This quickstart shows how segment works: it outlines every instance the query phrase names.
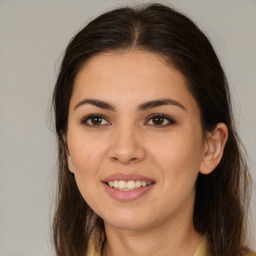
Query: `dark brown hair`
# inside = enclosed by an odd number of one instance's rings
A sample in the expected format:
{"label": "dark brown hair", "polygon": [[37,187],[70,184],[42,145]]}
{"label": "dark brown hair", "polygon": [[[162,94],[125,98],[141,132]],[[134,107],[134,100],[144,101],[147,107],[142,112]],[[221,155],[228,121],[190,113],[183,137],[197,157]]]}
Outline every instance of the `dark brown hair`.
{"label": "dark brown hair", "polygon": [[196,185],[196,195],[193,220],[197,231],[207,236],[209,243],[209,249],[212,256],[241,256],[245,251],[244,242],[247,205],[249,198],[249,175],[239,147],[240,142],[234,127],[228,86],[225,75],[213,48],[207,38],[193,22],[186,16],[169,7],[157,3],[135,8],[120,8],[106,13],[93,20],[72,39],[67,48],[62,62],[53,97],[59,153],[58,187],[56,211],[53,224],[54,240],[57,256],[64,256],[74,255],[79,256],[85,255],[90,231],[93,225],[103,222],[90,208],[80,194],[73,175],[68,169],[65,153],[65,143],[62,136],[67,130],[68,111],[74,79],[81,68],[90,58],[102,52],[110,51],[141,50],[152,52],[162,56],[173,65],[186,77],[188,88],[198,103],[201,113],[202,126],[204,131],[211,131],[217,123],[222,122],[227,125],[229,136],[224,152],[223,158],[217,168],[209,175],[199,174]]}

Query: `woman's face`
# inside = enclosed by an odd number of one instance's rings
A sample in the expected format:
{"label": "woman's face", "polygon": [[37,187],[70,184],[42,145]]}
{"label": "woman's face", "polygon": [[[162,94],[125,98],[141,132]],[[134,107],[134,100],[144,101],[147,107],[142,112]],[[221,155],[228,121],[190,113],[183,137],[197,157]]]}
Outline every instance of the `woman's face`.
{"label": "woman's face", "polygon": [[204,153],[204,143],[200,119],[200,113],[197,103],[186,87],[186,82],[184,76],[174,68],[169,65],[159,56],[152,53],[140,51],[131,51],[123,53],[108,53],[97,55],[87,62],[76,77],[69,108],[68,130],[66,137],[69,151],[67,155],[69,168],[74,174],[79,189],[84,199],[95,212],[104,219],[105,224],[123,229],[142,230],[169,223],[192,222],[195,193],[195,183],[200,170]]}

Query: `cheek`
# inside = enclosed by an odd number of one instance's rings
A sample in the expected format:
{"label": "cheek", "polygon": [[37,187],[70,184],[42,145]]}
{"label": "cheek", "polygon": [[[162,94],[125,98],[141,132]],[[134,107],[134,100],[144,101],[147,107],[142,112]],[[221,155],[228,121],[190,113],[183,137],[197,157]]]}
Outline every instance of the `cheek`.
{"label": "cheek", "polygon": [[70,136],[69,148],[73,166],[73,170],[76,182],[79,190],[82,196],[89,206],[94,209],[98,211],[98,205],[103,205],[105,203],[99,202],[100,194],[98,189],[100,180],[100,171],[101,167],[105,153],[105,150],[103,146],[100,146],[101,142],[100,144],[97,140],[91,140],[82,136],[77,136],[77,133],[74,137],[72,133],[72,137]]}
{"label": "cheek", "polygon": [[170,146],[158,153],[156,161],[158,167],[161,172],[160,179],[160,188],[161,194],[166,196],[156,199],[162,207],[158,207],[164,212],[173,214],[183,212],[184,207],[188,209],[193,209],[195,193],[195,184],[197,179],[199,167],[199,161],[198,154],[188,149],[189,147],[185,147],[181,144],[173,144],[173,146]]}
{"label": "cheek", "polygon": [[162,166],[164,170],[168,170],[173,171],[185,168],[188,171],[195,168],[197,169],[200,164],[202,157],[202,141],[200,135],[192,132],[188,133],[189,132],[180,132],[165,138],[164,140],[159,143],[152,145],[151,150],[152,151],[151,155],[153,155],[158,164]]}
{"label": "cheek", "polygon": [[85,175],[89,175],[93,173],[98,169],[97,166],[100,165],[102,158],[104,155],[106,150],[104,145],[107,145],[101,141],[103,140],[96,137],[88,136],[81,128],[81,132],[78,128],[75,132],[70,129],[68,136],[69,144],[68,142],[71,159],[75,169],[75,171]]}
{"label": "cheek", "polygon": [[201,133],[194,131],[190,128],[187,132],[182,131],[175,133],[175,136],[170,136],[157,146],[153,149],[151,154],[154,158],[154,160],[163,175],[161,177],[164,188],[169,191],[170,189],[174,193],[181,193],[186,190],[191,191],[194,187],[199,171],[200,164],[202,159],[202,146]]}

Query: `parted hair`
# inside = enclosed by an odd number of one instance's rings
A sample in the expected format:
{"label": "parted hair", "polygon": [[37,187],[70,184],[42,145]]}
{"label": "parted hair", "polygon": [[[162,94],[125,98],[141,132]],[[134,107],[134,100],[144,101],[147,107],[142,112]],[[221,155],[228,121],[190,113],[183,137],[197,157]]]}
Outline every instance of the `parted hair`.
{"label": "parted hair", "polygon": [[149,4],[136,7],[125,7],[116,9],[103,14],[93,20],[86,26],[70,41],[63,58],[53,95],[53,107],[55,115],[55,126],[58,142],[58,183],[56,201],[56,208],[53,223],[53,234],[56,256],[82,256],[86,254],[90,232],[94,225],[98,225],[104,232],[103,221],[87,204],[79,192],[73,175],[68,168],[66,156],[66,146],[63,137],[67,130],[68,110],[75,77],[83,65],[94,56],[103,52],[117,52],[131,50],[141,50],[151,52],[159,55],[183,74],[186,79],[188,89],[196,100],[201,113],[201,122],[203,131],[212,131],[217,123],[224,122],[227,126],[229,135],[221,162],[211,174],[207,175],[199,174],[196,183],[196,193],[193,220],[196,231],[207,236],[210,256],[240,256],[246,253],[245,239],[246,231],[247,210],[250,188],[250,179],[241,149],[241,143],[235,129],[232,113],[228,84],[222,67],[211,44],[205,34],[185,15],[168,6],[157,4]]}

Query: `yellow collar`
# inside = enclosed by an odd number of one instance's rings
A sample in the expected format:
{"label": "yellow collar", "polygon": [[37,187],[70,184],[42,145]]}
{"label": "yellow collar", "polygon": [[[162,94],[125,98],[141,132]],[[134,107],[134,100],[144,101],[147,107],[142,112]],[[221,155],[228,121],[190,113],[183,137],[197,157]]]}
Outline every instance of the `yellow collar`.
{"label": "yellow collar", "polygon": [[207,254],[207,241],[205,237],[201,240],[201,241],[198,247],[197,248],[196,252],[195,252],[194,256],[206,256]]}
{"label": "yellow collar", "polygon": [[104,242],[105,238],[105,234],[103,233],[99,227],[94,227],[91,232],[89,239],[88,246],[88,248],[86,256],[101,256],[101,252],[102,246]]}

